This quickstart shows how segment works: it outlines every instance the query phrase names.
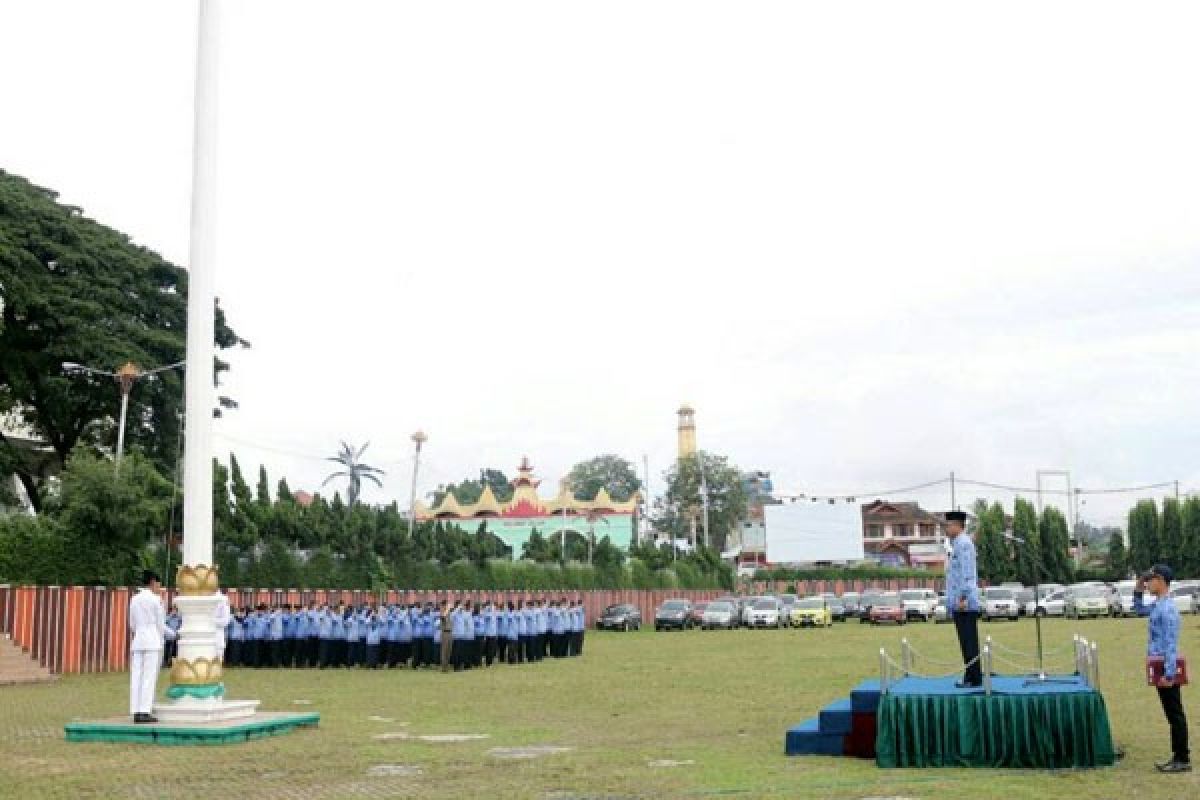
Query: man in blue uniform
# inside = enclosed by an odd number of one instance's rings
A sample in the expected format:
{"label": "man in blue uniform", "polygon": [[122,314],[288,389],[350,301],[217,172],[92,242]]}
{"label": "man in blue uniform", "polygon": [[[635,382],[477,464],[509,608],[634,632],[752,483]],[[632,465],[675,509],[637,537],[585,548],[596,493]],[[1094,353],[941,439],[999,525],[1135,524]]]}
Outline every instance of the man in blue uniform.
{"label": "man in blue uniform", "polygon": [[177,653],[178,647],[177,637],[182,621],[180,613],[175,605],[171,605],[170,610],[166,616],[165,621],[165,626],[175,634],[174,638],[168,635],[165,642],[163,653],[164,657],[163,664],[164,669],[170,667]]}
{"label": "man in blue uniform", "polygon": [[385,626],[378,613],[373,608],[369,608],[362,624],[364,628],[364,666],[369,669],[378,669],[380,662],[380,654]]}
{"label": "man in blue uniform", "polygon": [[267,624],[268,656],[264,665],[274,668],[280,668],[282,661],[284,633],[284,611],[276,606],[267,615]]}
{"label": "man in blue uniform", "polygon": [[333,666],[334,647],[333,624],[333,613],[327,606],[323,606],[318,613],[317,620],[318,651],[317,664],[321,670]]}
{"label": "man in blue uniform", "polygon": [[515,603],[510,600],[505,611],[505,622],[506,640],[505,645],[507,663],[516,665],[520,660],[520,647],[519,643],[520,615]]}
{"label": "man in blue uniform", "polygon": [[494,602],[490,599],[486,599],[482,610],[484,626],[483,662],[489,667],[493,664],[497,657],[499,633],[499,613]]}
{"label": "man in blue uniform", "polygon": [[974,688],[982,686],[982,671],[979,659],[978,620],[980,611],[975,544],[965,530],[967,515],[961,511],[950,511],[945,514],[947,535],[952,539],[952,550],[947,575],[946,604],[952,613],[960,649],[965,667],[964,679],[956,685],[960,688]]}
{"label": "man in blue uniform", "polygon": [[1146,589],[1155,596],[1155,601],[1149,609],[1149,621],[1147,658],[1162,658],[1162,675],[1158,678],[1156,687],[1162,708],[1170,729],[1172,756],[1167,762],[1156,764],[1158,771],[1165,773],[1183,773],[1191,771],[1187,721],[1182,702],[1178,672],[1180,615],[1169,594],[1173,572],[1169,566],[1160,564],[1153,567],[1138,579],[1134,593],[1134,608],[1140,615],[1147,610],[1142,598]]}
{"label": "man in blue uniform", "polygon": [[585,610],[582,597],[577,597],[575,603],[573,610],[574,614],[574,628],[573,639],[574,643],[572,655],[577,656],[581,656],[582,654],[587,624]]}

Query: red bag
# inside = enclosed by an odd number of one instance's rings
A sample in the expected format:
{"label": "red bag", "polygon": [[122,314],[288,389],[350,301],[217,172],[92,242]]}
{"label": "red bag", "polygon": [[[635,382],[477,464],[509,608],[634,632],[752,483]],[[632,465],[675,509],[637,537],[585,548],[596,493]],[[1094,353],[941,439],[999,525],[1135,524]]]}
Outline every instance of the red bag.
{"label": "red bag", "polygon": [[[1146,660],[1146,672],[1148,685],[1157,686],[1158,680],[1162,678],[1164,673],[1164,659],[1160,656],[1149,656]],[[1184,657],[1178,656],[1176,660],[1176,666],[1175,685],[1184,685],[1188,683],[1187,663]]]}

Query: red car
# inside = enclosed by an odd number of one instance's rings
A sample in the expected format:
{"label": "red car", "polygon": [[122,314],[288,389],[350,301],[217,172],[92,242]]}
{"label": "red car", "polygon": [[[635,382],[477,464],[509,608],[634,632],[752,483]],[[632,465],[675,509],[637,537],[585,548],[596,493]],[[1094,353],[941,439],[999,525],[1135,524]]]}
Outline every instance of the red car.
{"label": "red car", "polygon": [[703,625],[704,612],[707,607],[708,603],[698,603],[693,605],[689,613],[688,618],[689,624],[695,627],[699,627]]}
{"label": "red car", "polygon": [[877,596],[869,611],[869,623],[874,624],[880,624],[886,622],[893,622],[900,625],[906,624],[906,615],[900,595],[896,592],[886,592]]}

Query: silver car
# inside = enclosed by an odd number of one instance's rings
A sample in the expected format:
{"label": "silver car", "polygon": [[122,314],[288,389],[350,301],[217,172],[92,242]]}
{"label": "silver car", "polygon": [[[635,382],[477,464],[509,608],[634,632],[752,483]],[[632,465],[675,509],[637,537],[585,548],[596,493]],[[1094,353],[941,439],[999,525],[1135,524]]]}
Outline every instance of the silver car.
{"label": "silver car", "polygon": [[983,590],[981,600],[981,618],[985,621],[990,621],[996,619],[1008,619],[1014,621],[1018,620],[1019,614],[1017,603],[1017,592],[1013,588],[999,587],[990,587]]}
{"label": "silver car", "polygon": [[736,609],[732,603],[720,601],[714,601],[707,605],[703,613],[701,626],[703,631],[717,628],[732,629],[737,625]]}

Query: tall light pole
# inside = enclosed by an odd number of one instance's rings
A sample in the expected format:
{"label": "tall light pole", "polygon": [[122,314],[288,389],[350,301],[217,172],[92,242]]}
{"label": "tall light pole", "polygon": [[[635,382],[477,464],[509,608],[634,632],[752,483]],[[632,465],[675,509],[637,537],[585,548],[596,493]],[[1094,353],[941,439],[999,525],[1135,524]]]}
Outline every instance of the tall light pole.
{"label": "tall light pole", "polygon": [[[415,445],[414,454],[414,462],[410,498],[409,529],[409,537],[413,536],[415,532],[416,518],[416,494],[420,455],[423,444],[428,440],[428,436],[422,431],[418,430],[410,436]],[[436,541],[432,544],[436,549]]]}
{"label": "tall light pole", "polygon": [[184,366],[186,362],[181,361],[149,370],[143,370],[130,360],[114,372],[97,369],[73,362],[62,362],[62,370],[68,374],[87,374],[114,378],[118,384],[120,392],[120,406],[115,457],[116,468],[118,472],[123,455],[129,397],[135,383],[142,378],[152,378],[159,373]]}
{"label": "tall light pole", "polygon": [[705,546],[711,548],[711,542],[709,536],[709,513],[708,490],[706,479],[706,475],[700,453],[697,453],[697,463],[700,475],[700,489],[703,518],[703,531]]}

